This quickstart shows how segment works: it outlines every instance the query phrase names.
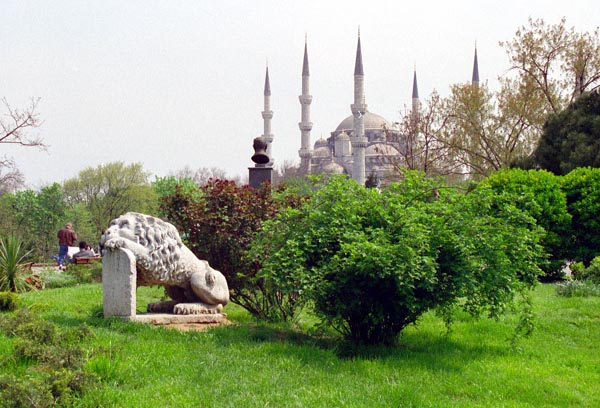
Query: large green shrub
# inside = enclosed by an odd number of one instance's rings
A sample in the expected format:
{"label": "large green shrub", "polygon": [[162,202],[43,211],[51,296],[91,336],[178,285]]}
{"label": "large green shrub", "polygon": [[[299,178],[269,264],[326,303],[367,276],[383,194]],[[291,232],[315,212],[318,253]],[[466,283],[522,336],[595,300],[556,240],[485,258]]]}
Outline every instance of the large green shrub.
{"label": "large green shrub", "polygon": [[344,178],[333,177],[299,208],[288,208],[266,223],[253,249],[255,254],[262,257],[262,276],[285,292],[295,292],[314,302],[315,312],[325,321],[354,343],[391,343],[402,329],[415,321],[427,310],[437,308],[449,315],[453,306],[460,306],[474,315],[485,313],[496,318],[511,304],[516,293],[523,293],[535,284],[539,271],[538,265],[542,251],[538,243],[540,232],[533,219],[504,200],[500,200],[490,188],[479,188],[467,195],[458,194],[433,180],[424,178],[423,174],[408,172],[404,181],[381,193],[374,189],[368,189]]}
{"label": "large green shrub", "polygon": [[491,187],[497,194],[498,198],[510,203],[531,215],[546,232],[541,242],[549,257],[548,262],[543,264],[542,268],[546,274],[545,279],[554,279],[562,277],[562,270],[565,264],[565,260],[569,259],[569,249],[571,245],[571,232],[570,227],[571,217],[567,210],[566,196],[562,190],[560,177],[556,176],[548,171],[511,169],[496,172],[481,182],[480,187]]}
{"label": "large green shrub", "polygon": [[573,260],[583,261],[587,266],[594,257],[600,255],[600,168],[577,168],[563,177],[563,185],[562,187],[567,199],[568,210],[572,217],[572,229],[574,238],[571,252]]}

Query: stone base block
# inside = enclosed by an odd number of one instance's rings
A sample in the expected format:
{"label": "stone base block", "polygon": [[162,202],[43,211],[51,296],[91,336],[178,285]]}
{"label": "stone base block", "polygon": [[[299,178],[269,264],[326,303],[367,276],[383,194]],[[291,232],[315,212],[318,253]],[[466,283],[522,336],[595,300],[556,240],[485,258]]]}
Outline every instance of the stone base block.
{"label": "stone base block", "polygon": [[141,314],[137,314],[128,320],[143,323],[148,323],[156,325],[183,324],[214,323],[221,323],[227,315],[221,313],[209,314],[181,315],[162,313],[145,313]]}

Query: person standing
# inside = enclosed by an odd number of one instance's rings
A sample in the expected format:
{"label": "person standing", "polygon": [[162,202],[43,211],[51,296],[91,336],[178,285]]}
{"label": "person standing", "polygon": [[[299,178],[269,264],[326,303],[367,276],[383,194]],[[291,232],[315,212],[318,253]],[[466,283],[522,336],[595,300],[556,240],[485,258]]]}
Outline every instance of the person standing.
{"label": "person standing", "polygon": [[60,269],[63,269],[65,256],[67,255],[69,246],[73,246],[77,239],[76,233],[72,229],[72,223],[67,223],[64,228],[60,229],[57,234],[59,242],[59,246],[58,265]]}

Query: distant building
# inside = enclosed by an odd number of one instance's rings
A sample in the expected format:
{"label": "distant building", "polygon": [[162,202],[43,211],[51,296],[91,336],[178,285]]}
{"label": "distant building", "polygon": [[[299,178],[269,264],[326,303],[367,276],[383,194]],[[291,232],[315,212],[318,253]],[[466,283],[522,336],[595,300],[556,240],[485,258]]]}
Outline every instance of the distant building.
{"label": "distant building", "polygon": [[[327,139],[319,138],[311,147],[311,132],[313,124],[310,119],[310,107],[312,100],[310,93],[310,77],[307,42],[305,41],[302,75],[302,92],[299,98],[301,106],[301,120],[299,124],[301,139],[299,152],[300,162],[300,170],[302,174],[348,174],[360,184],[364,184],[367,178],[375,176],[379,181],[397,177],[397,169],[406,155],[407,139],[391,122],[379,115],[369,111],[366,102],[364,88],[364,74],[360,36],[360,32],[358,36],[354,74],[354,100],[351,106],[351,115],[342,120],[336,129],[332,131]],[[264,135],[269,144],[274,140],[271,131],[271,120],[273,113],[270,109],[270,87],[267,67],[264,96],[265,109],[262,113],[264,120]],[[413,118],[418,121],[419,100],[416,69],[413,76],[412,105]],[[479,79],[477,53],[475,48],[472,84],[478,87]]]}

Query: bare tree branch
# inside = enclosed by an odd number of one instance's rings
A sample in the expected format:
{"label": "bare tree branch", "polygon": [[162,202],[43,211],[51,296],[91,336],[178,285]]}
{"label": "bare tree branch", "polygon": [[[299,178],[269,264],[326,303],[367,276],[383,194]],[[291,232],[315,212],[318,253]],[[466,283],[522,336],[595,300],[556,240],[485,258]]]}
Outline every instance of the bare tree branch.
{"label": "bare tree branch", "polygon": [[12,108],[6,98],[2,98],[2,103],[6,111],[0,119],[0,144],[14,144],[29,147],[37,147],[44,148],[46,147],[39,135],[31,135],[30,133],[32,130],[40,127],[42,123],[36,110],[40,99],[32,99],[29,106],[23,110]]}

